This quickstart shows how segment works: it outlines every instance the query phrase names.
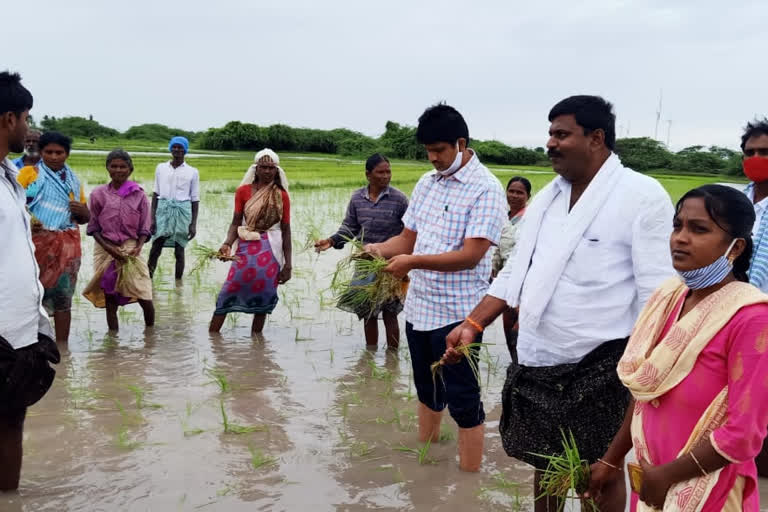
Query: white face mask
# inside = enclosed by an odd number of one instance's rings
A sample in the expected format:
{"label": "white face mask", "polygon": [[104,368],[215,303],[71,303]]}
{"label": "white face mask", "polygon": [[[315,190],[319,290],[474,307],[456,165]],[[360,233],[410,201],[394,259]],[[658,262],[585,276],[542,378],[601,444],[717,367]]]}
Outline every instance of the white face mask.
{"label": "white face mask", "polygon": [[[449,177],[460,169],[462,162],[463,156],[463,152],[459,150],[453,162],[450,167],[446,169],[441,171],[437,171],[441,176],[445,177]],[[458,141],[456,145],[457,151],[459,148]]]}

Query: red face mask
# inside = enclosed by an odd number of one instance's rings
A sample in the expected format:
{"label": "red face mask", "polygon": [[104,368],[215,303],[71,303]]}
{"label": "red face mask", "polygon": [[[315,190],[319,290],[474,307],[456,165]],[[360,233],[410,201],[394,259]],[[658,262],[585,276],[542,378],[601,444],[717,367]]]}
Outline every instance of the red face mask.
{"label": "red face mask", "polygon": [[768,181],[768,158],[757,156],[753,156],[743,160],[743,172],[750,181],[758,183]]}

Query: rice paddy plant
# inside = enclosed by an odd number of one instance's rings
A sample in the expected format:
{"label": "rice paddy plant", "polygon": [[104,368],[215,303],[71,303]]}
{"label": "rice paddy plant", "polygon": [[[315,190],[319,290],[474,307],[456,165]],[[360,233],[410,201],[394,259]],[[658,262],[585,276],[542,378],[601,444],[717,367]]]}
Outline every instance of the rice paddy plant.
{"label": "rice paddy plant", "polygon": [[[388,266],[388,261],[382,257],[364,252],[362,242],[356,239],[344,238],[353,250],[349,256],[339,261],[331,280],[330,289],[336,301],[350,310],[365,309],[371,310],[371,314],[382,306],[396,299],[404,301],[408,284],[407,277],[404,281],[383,270]],[[354,282],[364,276],[374,276],[371,280],[361,283]]]}
{"label": "rice paddy plant", "polygon": [[243,426],[230,422],[225,406],[224,401],[220,399],[220,410],[222,418],[222,424],[224,428],[224,433],[231,434],[245,434],[255,432],[269,432],[269,426],[263,425]]}
{"label": "rice paddy plant", "polygon": [[144,399],[146,394],[146,390],[138,386],[134,385],[128,385],[127,389],[134,393],[136,405],[137,409],[142,409],[146,407],[158,409],[163,407],[162,405],[153,403],[145,403]]}
{"label": "rice paddy plant", "polygon": [[[480,343],[472,343],[468,344],[460,344],[456,349],[467,361],[475,379],[479,387],[483,384],[479,370],[478,363],[476,359],[477,355],[477,351],[472,349],[478,349],[484,344]],[[442,382],[442,368],[448,363],[444,355],[440,360],[433,363],[430,368],[432,373],[433,387],[435,394],[435,399],[436,401],[437,383],[437,377],[439,376]]]}
{"label": "rice paddy plant", "polygon": [[128,430],[126,426],[122,426],[119,430],[116,436],[115,441],[116,445],[121,449],[129,451],[139,447],[143,444],[137,441],[131,441],[128,435]]}
{"label": "rice paddy plant", "polygon": [[295,340],[294,338],[295,343],[303,342],[307,341],[311,341],[314,339],[310,337],[304,337],[300,336],[298,328],[295,328]]}
{"label": "rice paddy plant", "polygon": [[119,289],[125,289],[131,281],[141,277],[141,270],[139,258],[131,255],[124,255],[125,260],[119,264],[117,287]]}
{"label": "rice paddy plant", "polygon": [[455,432],[444,425],[441,425],[441,428],[439,436],[439,441],[453,441],[455,438]]}
{"label": "rice paddy plant", "polygon": [[364,441],[356,441],[350,445],[349,451],[352,457],[361,458],[366,457],[372,454],[375,449],[375,445],[370,445]]}
{"label": "rice paddy plant", "polygon": [[[536,499],[548,497],[558,498],[558,512],[564,510],[566,500],[571,490],[579,497],[588,489],[590,474],[589,464],[586,460],[581,458],[574,436],[570,430],[568,436],[561,428],[563,452],[559,455],[531,454],[548,461],[548,466],[542,474],[540,481],[541,494]],[[576,498],[581,500],[584,509],[595,512],[600,511],[593,499],[586,499]]]}
{"label": "rice paddy plant", "polygon": [[438,462],[432,458],[428,455],[429,449],[431,445],[431,440],[428,439],[420,448],[412,448],[405,445],[401,443],[400,446],[394,448],[395,450],[411,454],[416,456],[418,461],[420,465],[431,464],[435,464]]}
{"label": "rice paddy plant", "polygon": [[266,455],[260,450],[255,449],[253,446],[249,445],[248,448],[251,455],[251,464],[254,469],[258,470],[267,467],[277,466],[278,459],[274,457]]}
{"label": "rice paddy plant", "polygon": [[213,380],[207,382],[216,384],[219,388],[221,393],[227,393],[232,390],[232,386],[223,370],[216,368],[206,368],[203,372]]}
{"label": "rice paddy plant", "polygon": [[512,499],[512,503],[504,503],[513,511],[517,512],[523,510],[525,503],[520,494],[520,484],[516,482],[506,479],[502,473],[495,473],[492,477],[492,482],[488,485],[481,487],[478,492],[478,496],[482,499],[489,500],[493,494],[497,493]]}
{"label": "rice paddy plant", "polygon": [[315,216],[309,216],[305,222],[304,229],[306,234],[302,244],[300,246],[302,252],[308,252],[313,250],[316,243],[323,238],[323,233],[315,220]]}
{"label": "rice paddy plant", "polygon": [[198,272],[206,270],[214,260],[219,259],[225,261],[234,261],[237,259],[234,255],[228,256],[221,256],[217,250],[203,244],[195,243],[192,248],[192,252],[196,259],[194,266],[189,272],[190,275],[195,274]]}

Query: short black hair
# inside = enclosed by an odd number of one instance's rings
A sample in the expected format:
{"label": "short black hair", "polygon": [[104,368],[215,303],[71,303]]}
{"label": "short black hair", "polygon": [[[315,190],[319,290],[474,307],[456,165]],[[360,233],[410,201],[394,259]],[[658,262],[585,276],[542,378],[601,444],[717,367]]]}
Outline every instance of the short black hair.
{"label": "short black hair", "polygon": [[55,131],[50,131],[42,134],[39,140],[38,145],[39,151],[42,151],[48,144],[57,144],[65,148],[66,153],[69,154],[71,150],[72,139],[65,135]]}
{"label": "short black hair", "polygon": [[531,196],[532,188],[531,182],[527,178],[520,176],[513,176],[508,182],[506,186],[505,190],[509,189],[509,186],[513,183],[518,182],[522,183],[529,197]]}
{"label": "short black hair", "polygon": [[383,155],[379,153],[375,153],[369,157],[366,161],[365,165],[366,173],[372,172],[374,168],[382,162],[386,162],[389,163],[389,159]]}
{"label": "short black hair", "polygon": [[743,192],[731,187],[713,184],[708,184],[694,189],[686,193],[678,202],[676,206],[676,215],[678,214],[685,200],[692,198],[702,198],[705,204],[705,208],[715,224],[725,231],[733,238],[743,238],[746,242],[745,248],[741,255],[733,262],[733,273],[738,281],[749,282],[748,274],[753,250],[752,231],[756,216],[752,203]]}
{"label": "short black hair", "polygon": [[548,119],[551,123],[555,118],[564,115],[573,115],[577,123],[584,129],[584,135],[588,135],[598,129],[604,130],[605,138],[605,144],[612,152],[615,147],[615,117],[612,104],[599,96],[587,95],[575,95],[562,100],[551,109]]}
{"label": "short black hair", "polygon": [[422,115],[418,118],[418,126],[416,132],[417,141],[421,144],[432,144],[440,142],[447,142],[455,145],[459,138],[464,138],[469,144],[469,134],[467,125],[461,114],[454,108],[444,103],[438,103],[426,109]]}
{"label": "short black hair", "polygon": [[741,149],[744,151],[746,143],[752,137],[763,135],[768,135],[768,118],[761,119],[756,119],[752,122],[748,122],[744,130],[744,132],[741,138]]}
{"label": "short black hair", "polygon": [[21,83],[21,76],[17,73],[12,73],[8,71],[0,72],[0,115],[11,111],[18,116],[24,112],[31,109],[33,105],[33,98],[30,92]]}
{"label": "short black hair", "polygon": [[122,160],[126,162],[131,170],[135,169],[134,168],[131,156],[126,151],[121,148],[116,148],[109,153],[106,158],[106,167],[108,168],[110,164],[113,160]]}

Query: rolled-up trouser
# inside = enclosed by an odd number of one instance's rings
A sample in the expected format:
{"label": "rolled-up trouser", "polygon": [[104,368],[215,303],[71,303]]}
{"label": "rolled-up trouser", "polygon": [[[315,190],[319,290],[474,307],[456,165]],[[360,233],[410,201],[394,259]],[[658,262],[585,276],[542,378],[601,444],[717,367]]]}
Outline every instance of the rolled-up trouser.
{"label": "rolled-up trouser", "polygon": [[[451,416],[461,428],[471,428],[484,423],[485,415],[480,397],[480,385],[466,358],[456,364],[441,366],[441,374],[435,375],[434,382],[430,366],[442,357],[446,349],[445,337],[460,323],[455,323],[435,330],[427,331],[415,331],[411,323],[406,322],[406,331],[418,400],[434,411],[442,411],[447,405]],[[472,356],[476,366],[478,359],[478,349],[472,349]],[[477,337],[476,342],[482,342],[482,334]]]}

